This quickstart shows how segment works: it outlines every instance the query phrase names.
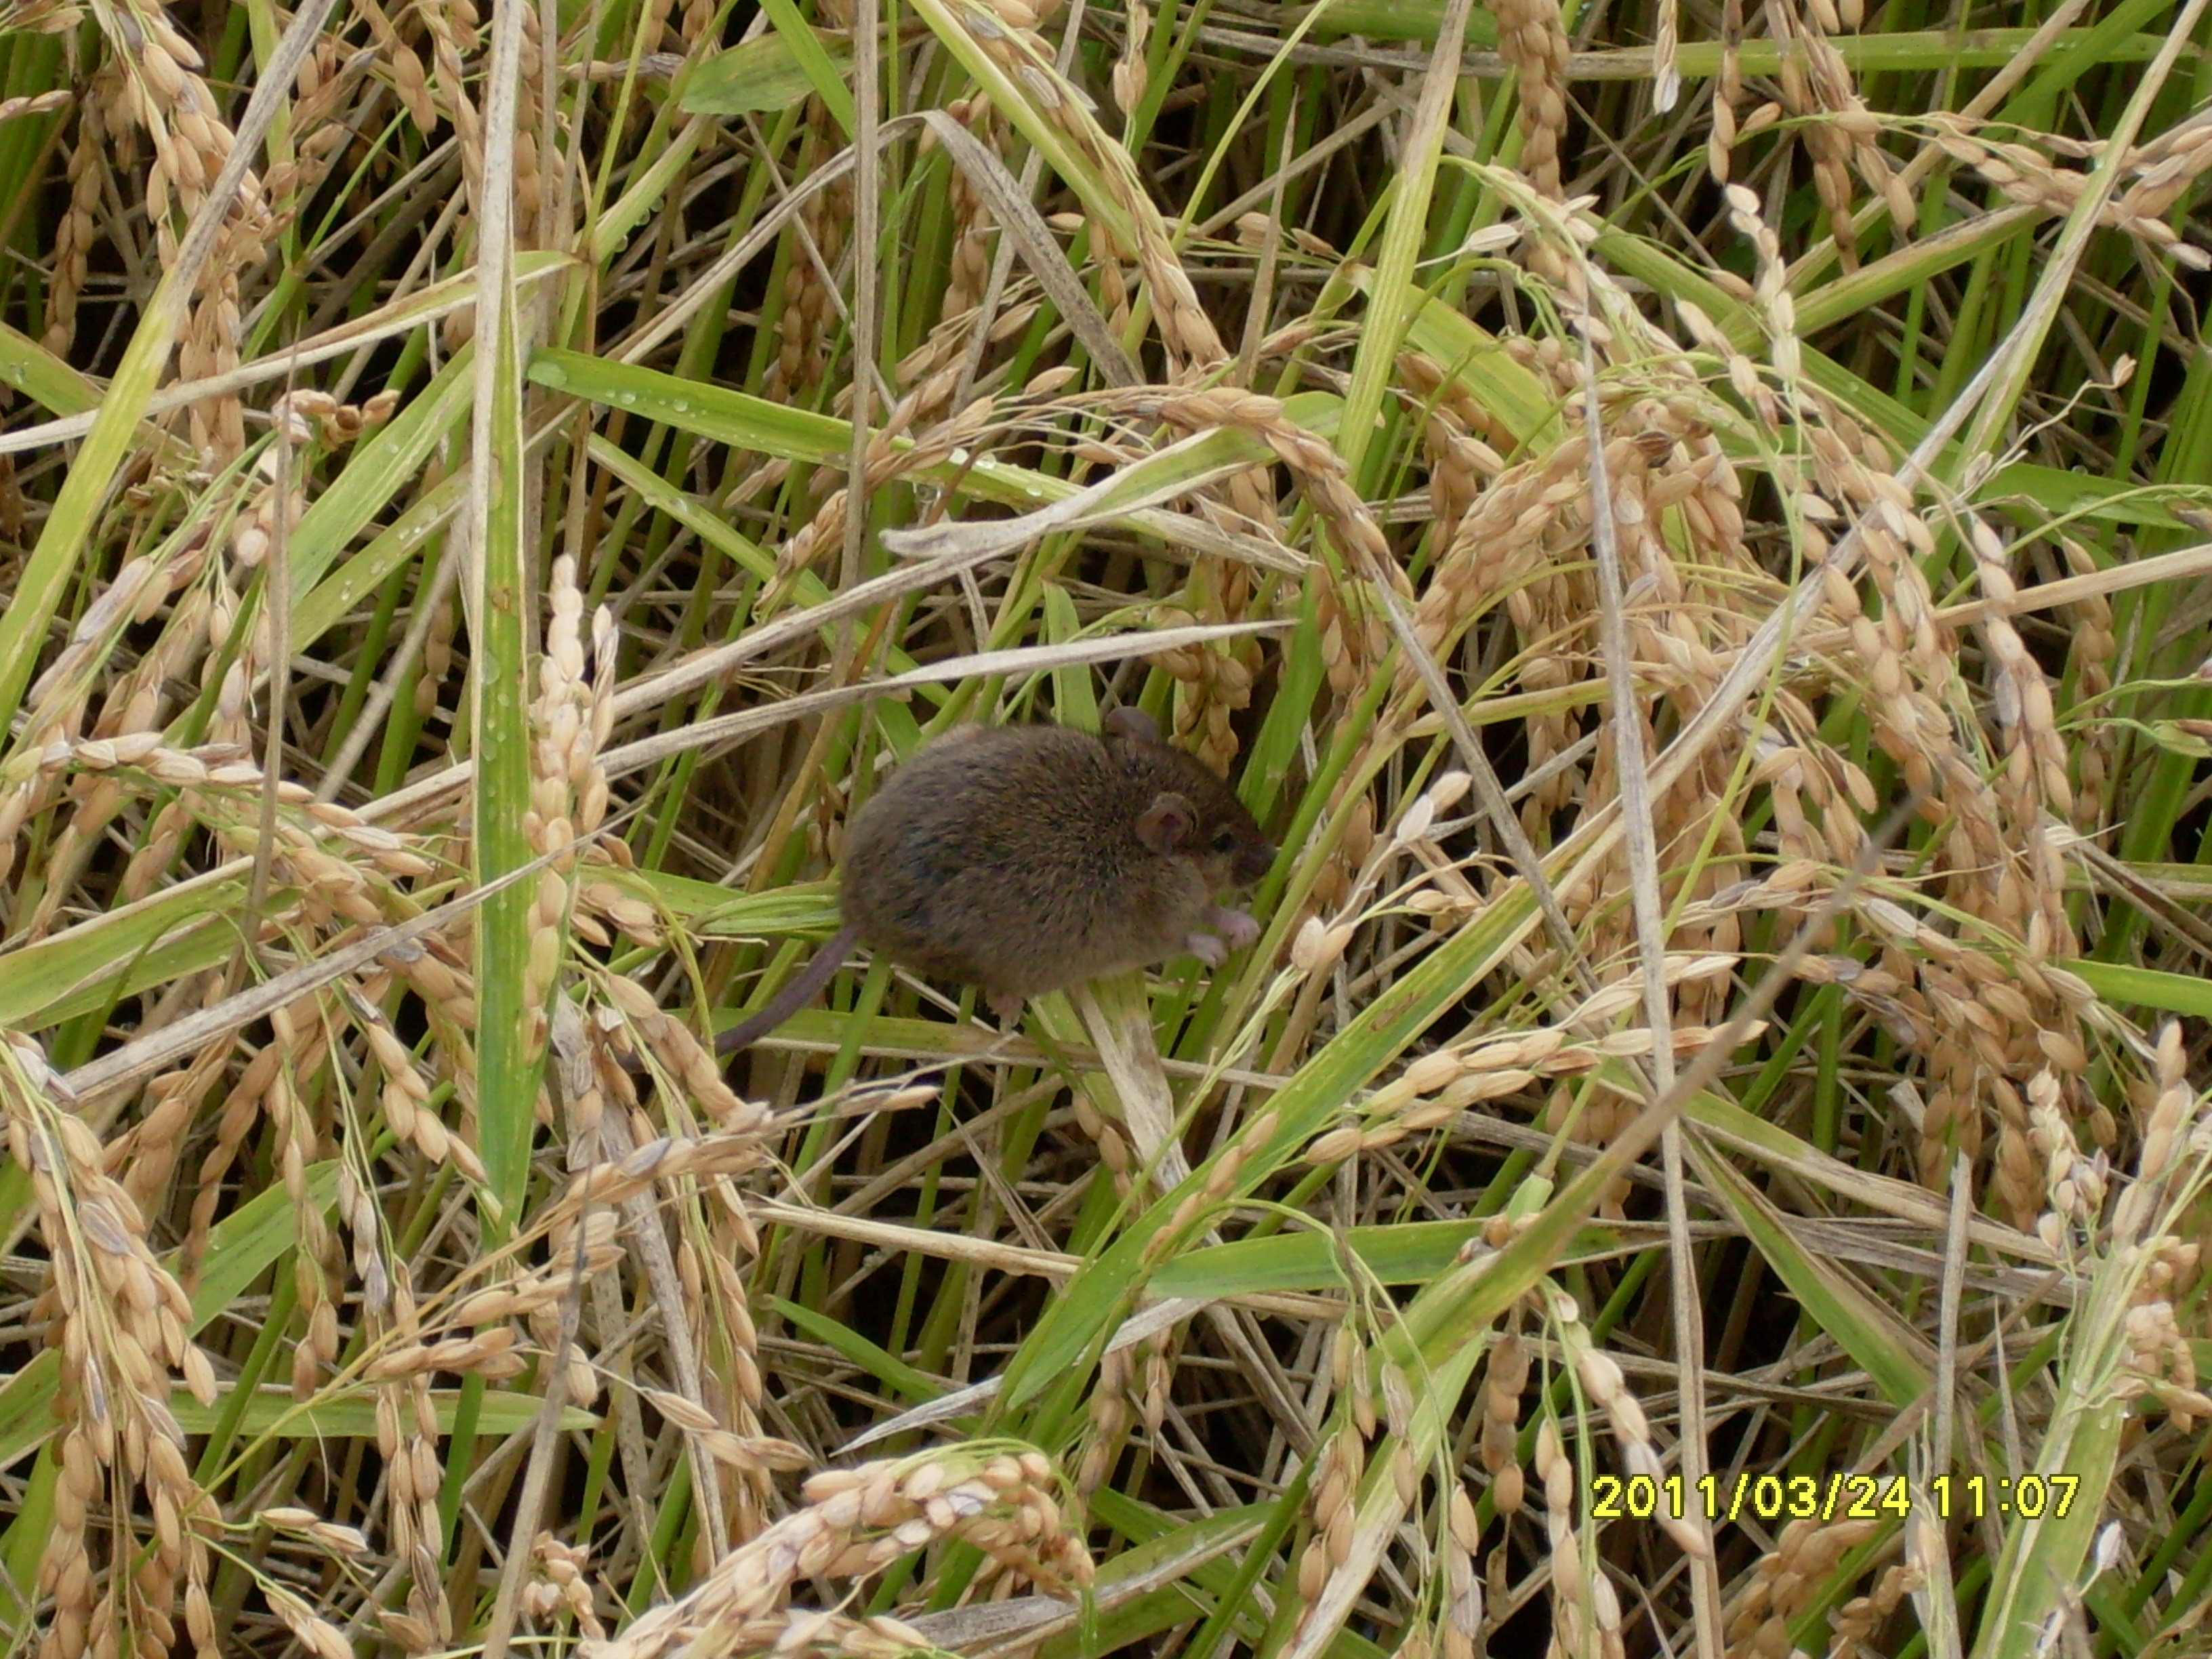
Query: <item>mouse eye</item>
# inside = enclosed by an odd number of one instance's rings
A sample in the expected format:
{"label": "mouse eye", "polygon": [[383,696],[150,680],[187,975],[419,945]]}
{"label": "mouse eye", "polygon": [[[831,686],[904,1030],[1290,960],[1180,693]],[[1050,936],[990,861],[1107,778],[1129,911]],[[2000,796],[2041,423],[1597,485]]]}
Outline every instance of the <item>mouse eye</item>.
{"label": "mouse eye", "polygon": [[1211,846],[1215,852],[1226,854],[1235,851],[1237,845],[1237,838],[1233,829],[1224,826],[1217,830],[1212,837]]}

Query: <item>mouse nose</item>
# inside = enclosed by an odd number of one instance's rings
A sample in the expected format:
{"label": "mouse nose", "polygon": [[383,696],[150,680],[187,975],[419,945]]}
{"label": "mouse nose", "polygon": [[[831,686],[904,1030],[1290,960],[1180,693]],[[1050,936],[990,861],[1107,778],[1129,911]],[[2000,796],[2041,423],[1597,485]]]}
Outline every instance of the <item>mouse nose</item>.
{"label": "mouse nose", "polygon": [[1238,884],[1248,885],[1259,881],[1273,866],[1278,850],[1273,844],[1262,841],[1247,846],[1240,850],[1233,870]]}

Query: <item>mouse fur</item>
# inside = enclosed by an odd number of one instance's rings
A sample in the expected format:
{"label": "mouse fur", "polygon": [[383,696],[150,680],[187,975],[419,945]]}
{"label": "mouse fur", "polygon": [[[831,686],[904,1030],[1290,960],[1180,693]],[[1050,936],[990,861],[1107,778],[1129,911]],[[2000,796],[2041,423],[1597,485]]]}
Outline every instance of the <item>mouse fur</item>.
{"label": "mouse fur", "polygon": [[1195,758],[1166,744],[1141,711],[1123,708],[1109,718],[1103,736],[1051,725],[961,727],[925,747],[896,770],[854,817],[843,845],[841,907],[846,925],[782,994],[716,1042],[723,1053],[749,1044],[816,995],[857,941],[931,977],[977,986],[1002,1013],[1048,992],[1188,951],[1215,967],[1260,931],[1246,913],[1217,905],[1217,896],[1258,880],[1276,853],[1229,785]]}

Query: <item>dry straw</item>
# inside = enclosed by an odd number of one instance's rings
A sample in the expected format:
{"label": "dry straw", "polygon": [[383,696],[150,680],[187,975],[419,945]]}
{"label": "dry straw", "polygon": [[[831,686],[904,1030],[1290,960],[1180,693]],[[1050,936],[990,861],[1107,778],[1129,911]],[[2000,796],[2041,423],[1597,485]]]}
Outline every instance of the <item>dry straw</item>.
{"label": "dry straw", "polygon": [[[724,1652],[780,1652],[853,1627],[793,1609],[789,1597],[805,1581],[872,1578],[904,1555],[945,1540],[960,1539],[983,1551],[1002,1570],[1065,1595],[1091,1583],[1092,1563],[1079,1538],[1067,1529],[1048,1491],[1053,1468],[1041,1454],[977,1444],[816,1475],[805,1484],[803,1506],[722,1558],[684,1595],[639,1617],[620,1638],[593,1649],[593,1659],[647,1659],[711,1638]],[[908,1634],[895,1624],[878,1624],[875,1633],[895,1643]]]}
{"label": "dry straw", "polygon": [[[2104,952],[2158,967],[2187,922],[2136,785],[2198,731],[2136,715],[2186,677],[2203,606],[2124,593],[2188,503],[2123,486],[2193,442],[2157,357],[2197,349],[2166,263],[2203,264],[2186,215],[2212,162],[2212,118],[2100,139],[2086,117],[2152,39],[2073,33],[2055,15],[1987,77],[1844,0],[1727,1],[1675,57],[1717,68],[1709,106],[1650,121],[1600,16],[1500,3],[1497,56],[1423,86],[1392,43],[1330,34],[1327,13],[930,0],[880,42],[878,246],[850,233],[849,138],[812,84],[734,120],[696,116],[683,88],[725,42],[708,0],[647,0],[619,37],[522,41],[513,88],[487,80],[479,0],[362,1],[310,57],[188,301],[173,432],[135,434],[67,572],[44,571],[35,533],[74,460],[35,433],[0,471],[0,538],[59,597],[29,644],[41,653],[0,765],[0,872],[22,1019],[57,1056],[131,1027],[174,1045],[137,1091],[75,1100],[27,1037],[10,1037],[0,1103],[45,1257],[29,1324],[53,1348],[52,1528],[33,1590],[45,1652],[498,1649],[513,1629],[628,1658],[680,1649],[892,1658],[940,1639],[866,1614],[991,1562],[972,1600],[1027,1586],[1064,1603],[1093,1580],[1089,1548],[1140,1537],[1157,1640],[1321,1651],[1350,1620],[1410,1659],[1497,1652],[1530,1601],[1560,1651],[1893,1647],[1917,1615],[1936,1628],[1963,1534],[1826,1520],[1776,1528],[1602,1524],[1591,1470],[1680,1468],[1700,1404],[1747,1462],[1802,1451],[1792,1412],[1817,1416],[1838,1456],[1884,1474],[1919,1455],[1860,1423],[1941,1346],[1943,1431],[1986,1463],[2071,1413],[2112,1415],[2116,1514],[2185,1513],[2186,1441],[2212,1413],[2198,1371],[2203,1127],[2180,1036],[2142,1040],[2067,964]],[[1241,769],[1286,850],[1266,949],[1136,1026],[1185,1131],[1157,1211],[1136,1172],[1160,1154],[1062,1082],[1097,1062],[1014,1036],[981,1057],[902,981],[844,1052],[778,1072],[779,1108],[743,1097],[698,1036],[737,953],[696,919],[730,884],[745,949],[823,914],[811,887],[873,759],[945,718],[1140,701],[1180,743]],[[557,460],[520,567],[542,649],[489,668],[528,678],[522,986],[549,1059],[514,1213],[478,1203],[483,1076],[458,691],[489,669],[443,541],[459,429],[430,392],[473,331],[465,307],[419,313],[418,283],[475,258],[482,209],[508,191],[563,296],[514,392]],[[260,39],[199,40],[154,0],[20,0],[9,38],[82,55],[67,86],[0,100],[0,138],[48,146],[14,233],[27,252],[13,393],[62,416],[115,371],[114,344],[215,179]],[[1850,886],[1691,1136],[1732,1136],[1687,1200],[1698,1267],[1732,1297],[1679,1399],[1648,1303],[1588,1324],[1546,1268],[1486,1324],[1437,1339],[1463,1378],[1448,1401],[1403,1342],[1437,1279],[1346,1291],[1359,1262],[1502,1259],[1541,1206],[1494,1215],[1486,1147],[1547,1160],[1528,1192],[1635,1125],[1642,1074],[1703,1060],[1779,945]],[[1259,464],[1192,489],[1171,518],[1050,538],[963,577],[855,601],[828,550],[868,511],[988,517],[1033,467],[1081,487],[1152,463],[1172,442],[1221,434]],[[921,681],[737,762],[673,754],[716,699],[764,695],[726,664],[850,688],[897,662],[975,670],[947,694]],[[2007,328],[2086,362],[2080,396],[1975,415],[1992,448],[1932,485],[1902,450]],[[1087,679],[1073,655],[1015,670],[997,644],[1191,623],[1292,621],[1269,635],[1177,644]],[[2059,215],[2108,238],[2056,314],[2021,315],[2002,279]],[[1659,947],[1639,939],[1612,836],[1652,756]],[[2024,78],[2091,39],[2128,66],[2091,70],[2051,132],[1992,124]],[[2105,1604],[2196,1618],[2193,1545],[2093,1559],[2139,1575]],[[1260,1230],[1203,1258],[1289,1194],[1330,1246],[1326,1271]],[[1555,860],[1544,927],[1502,868],[1514,831]],[[694,514],[710,502],[773,579],[724,579]],[[1577,1292],[1641,1252],[1625,1182]],[[1198,1268],[1297,1281],[1193,1316]],[[181,1383],[218,1407],[203,1483],[185,1457]],[[912,1456],[815,1475],[863,1422]],[[1616,540],[1626,588],[1601,638],[1593,544]],[[1763,1274],[1788,1276],[1802,1318],[1778,1335],[1754,1316]],[[1499,84],[1517,124],[1420,119]],[[829,4],[792,51],[828,52],[869,9]],[[517,104],[512,167],[488,174],[483,115]],[[608,758],[659,723],[662,769],[625,775]],[[634,403],[554,385],[553,362],[592,364]],[[246,1285],[196,1340],[194,1279]],[[1906,844],[1882,854],[1867,824],[1909,797]],[[1710,1553],[1723,1598],[1691,1602],[1679,1570]],[[221,1532],[252,1533],[262,1565],[217,1565]],[[945,1426],[988,1408],[1029,1449]]]}

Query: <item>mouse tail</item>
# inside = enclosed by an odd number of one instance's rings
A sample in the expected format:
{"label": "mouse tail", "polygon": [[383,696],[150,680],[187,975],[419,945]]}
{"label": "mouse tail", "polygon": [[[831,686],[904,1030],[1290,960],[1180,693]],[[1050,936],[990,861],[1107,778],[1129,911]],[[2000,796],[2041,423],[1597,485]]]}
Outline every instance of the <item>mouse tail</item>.
{"label": "mouse tail", "polygon": [[857,926],[848,921],[819,949],[804,969],[757,1012],[719,1036],[714,1043],[716,1054],[725,1057],[750,1046],[816,999],[860,941]]}

